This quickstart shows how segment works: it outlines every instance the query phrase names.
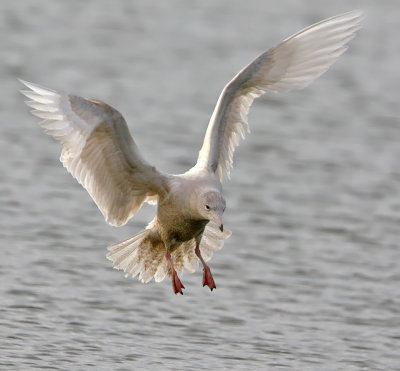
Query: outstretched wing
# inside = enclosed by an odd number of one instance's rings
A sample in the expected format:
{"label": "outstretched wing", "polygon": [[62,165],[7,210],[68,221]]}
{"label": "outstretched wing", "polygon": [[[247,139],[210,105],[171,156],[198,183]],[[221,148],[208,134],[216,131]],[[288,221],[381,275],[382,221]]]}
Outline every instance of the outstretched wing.
{"label": "outstretched wing", "polygon": [[359,29],[362,16],[361,11],[352,11],[322,21],[304,29],[262,54],[237,74],[224,88],[219,98],[208,126],[203,144],[199,154],[197,166],[206,167],[217,174],[222,181],[224,169],[228,175],[232,164],[234,151],[239,142],[239,137],[244,138],[245,132],[248,128],[247,117],[249,109],[255,98],[268,91],[278,92],[304,88],[328,69],[347,48],[346,44],[355,36],[355,32]]}
{"label": "outstretched wing", "polygon": [[31,113],[45,120],[39,124],[44,128],[45,132],[61,142],[63,148],[60,160],[67,169],[89,193],[109,224],[116,226],[124,225],[142,205],[144,201],[156,198],[158,194],[165,191],[165,176],[147,163],[141,156],[130,134],[124,118],[119,112],[103,102],[54,91],[25,81],[20,81],[32,90],[20,91],[30,99],[26,104],[34,109]]}

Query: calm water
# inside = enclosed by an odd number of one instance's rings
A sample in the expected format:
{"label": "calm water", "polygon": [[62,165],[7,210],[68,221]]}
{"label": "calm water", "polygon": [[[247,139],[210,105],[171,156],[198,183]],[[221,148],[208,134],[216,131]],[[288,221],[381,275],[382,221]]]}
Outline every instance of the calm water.
{"label": "calm water", "polygon": [[[148,1],[144,2],[64,1],[1,1],[0,6],[0,78],[1,84],[0,121],[0,370],[50,369],[63,370],[260,370],[400,370],[400,112],[399,108],[400,8],[397,1],[256,1]],[[17,77],[109,102],[123,113],[144,156],[164,171],[181,173],[194,163],[213,107],[225,83],[256,55],[304,26],[352,8],[365,8],[368,16],[363,29],[337,64],[325,75],[304,91],[281,95],[271,95],[257,101],[250,114],[252,133],[238,151],[230,182],[225,183],[228,206],[224,224],[234,233],[210,263],[218,288],[213,292],[201,287],[201,272],[182,276],[186,288],[184,296],[173,296],[169,281],[144,285],[136,280],[126,280],[105,258],[106,246],[142,230],[155,212],[151,206],[145,207],[126,227],[118,229],[108,226],[86,192],[69,176],[58,161],[60,146],[44,134],[24,106]]]}

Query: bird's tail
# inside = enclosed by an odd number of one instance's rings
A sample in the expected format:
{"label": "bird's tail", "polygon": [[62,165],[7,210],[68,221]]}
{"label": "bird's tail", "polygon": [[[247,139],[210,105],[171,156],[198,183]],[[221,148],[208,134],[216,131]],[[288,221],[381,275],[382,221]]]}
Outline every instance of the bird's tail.
{"label": "bird's tail", "polygon": [[149,282],[154,276],[157,282],[162,281],[168,273],[168,267],[165,263],[165,248],[162,242],[151,239],[151,229],[145,229],[127,240],[117,243],[108,247],[109,252],[106,257],[114,263],[113,267],[116,269],[122,269],[125,273],[125,278],[130,276],[134,277],[139,274],[139,279],[143,282]]}
{"label": "bird's tail", "polygon": [[[150,224],[147,229],[124,241],[115,244],[108,247],[109,252],[106,257],[113,262],[114,269],[119,269],[125,271],[125,277],[134,277],[139,274],[139,279],[143,282],[148,282],[154,277],[156,282],[162,281],[170,272],[169,264],[165,256],[166,249],[162,241],[155,237]],[[172,251],[171,255],[175,270],[180,274],[184,269],[190,272],[194,272],[198,266],[199,261],[195,253],[195,241],[191,240],[182,244]],[[216,225],[209,223],[204,231],[202,240],[200,246],[201,253],[205,261],[210,260],[214,252],[222,248],[224,239],[228,238],[231,234],[230,230],[225,230],[222,234]]]}

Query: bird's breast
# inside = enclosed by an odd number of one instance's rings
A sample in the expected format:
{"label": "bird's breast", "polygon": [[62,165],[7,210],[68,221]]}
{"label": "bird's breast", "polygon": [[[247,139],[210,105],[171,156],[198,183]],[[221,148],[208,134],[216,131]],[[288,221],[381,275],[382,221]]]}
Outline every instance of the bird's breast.
{"label": "bird's breast", "polygon": [[178,228],[173,227],[169,232],[170,237],[174,239],[179,242],[184,242],[192,239],[197,237],[203,233],[205,227],[208,222],[207,220],[186,220],[180,222]]}
{"label": "bird's breast", "polygon": [[161,235],[164,241],[175,241],[179,243],[191,240],[203,233],[204,229],[208,222],[208,220],[197,220],[185,218],[180,215],[174,214],[169,215],[158,215],[158,223]]}

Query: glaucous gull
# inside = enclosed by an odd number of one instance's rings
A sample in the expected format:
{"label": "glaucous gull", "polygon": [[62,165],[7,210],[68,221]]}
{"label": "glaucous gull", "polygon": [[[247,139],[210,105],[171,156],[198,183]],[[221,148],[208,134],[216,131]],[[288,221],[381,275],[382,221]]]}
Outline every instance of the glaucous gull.
{"label": "glaucous gull", "polygon": [[140,281],[147,282],[154,278],[156,282],[162,281],[167,275],[171,276],[173,292],[182,294],[183,285],[178,276],[184,268],[191,272],[195,271],[200,260],[203,267],[203,286],[207,285],[212,291],[216,286],[207,262],[216,250],[221,248],[224,240],[230,236],[231,232],[223,228],[222,217],[226,206],[221,184],[224,171],[229,175],[235,148],[248,127],[247,116],[253,100],[268,91],[279,92],[304,88],[328,69],[347,48],[347,43],[355,36],[355,32],[360,28],[361,12],[353,11],[322,21],[302,30],[262,54],[238,73],[223,89],[210,120],[196,165],[184,174],[172,175],[161,172],[143,158],[130,134],[124,118],[117,110],[98,100],[88,99],[62,92],[58,92],[21,80],[29,89],[21,92],[30,99],[26,104],[34,109],[31,113],[45,120],[40,123],[47,133],[61,142],[62,148],[60,160],[64,166],[89,193],[109,224],[121,227],[137,212],[145,201],[157,204],[156,216],[143,231],[124,241],[110,246],[107,258],[114,262],[114,268],[124,270],[126,277],[139,275]]}

